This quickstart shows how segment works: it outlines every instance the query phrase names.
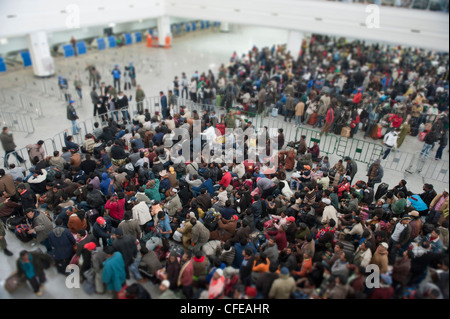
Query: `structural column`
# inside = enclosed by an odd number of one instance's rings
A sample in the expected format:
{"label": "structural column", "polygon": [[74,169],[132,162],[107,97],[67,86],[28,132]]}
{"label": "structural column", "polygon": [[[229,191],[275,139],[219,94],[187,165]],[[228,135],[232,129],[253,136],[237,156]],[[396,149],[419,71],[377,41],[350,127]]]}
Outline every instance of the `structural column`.
{"label": "structural column", "polygon": [[290,55],[296,60],[301,52],[303,37],[304,39],[304,35],[302,31],[289,30],[288,33],[287,47],[286,50],[288,53],[290,50]]}
{"label": "structural column", "polygon": [[168,16],[163,16],[158,18],[157,22],[158,40],[158,45],[162,47],[166,46],[166,39],[168,35],[170,38],[170,42],[172,42],[171,26],[170,21],[170,17]]}
{"label": "structural column", "polygon": [[33,71],[35,75],[39,77],[43,77],[52,76],[55,72],[54,60],[51,55],[46,32],[41,31],[28,34],[27,39],[29,51],[32,63]]}

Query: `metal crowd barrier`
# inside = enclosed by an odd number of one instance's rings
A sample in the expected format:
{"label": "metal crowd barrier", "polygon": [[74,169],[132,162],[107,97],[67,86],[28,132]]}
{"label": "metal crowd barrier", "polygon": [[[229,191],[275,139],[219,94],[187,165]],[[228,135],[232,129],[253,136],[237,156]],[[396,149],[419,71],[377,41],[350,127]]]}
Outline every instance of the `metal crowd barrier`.
{"label": "metal crowd barrier", "polygon": [[29,114],[22,114],[18,112],[12,112],[0,111],[0,122],[2,123],[2,127],[8,127],[11,131],[27,133],[27,136],[33,134],[35,130],[33,120]]}

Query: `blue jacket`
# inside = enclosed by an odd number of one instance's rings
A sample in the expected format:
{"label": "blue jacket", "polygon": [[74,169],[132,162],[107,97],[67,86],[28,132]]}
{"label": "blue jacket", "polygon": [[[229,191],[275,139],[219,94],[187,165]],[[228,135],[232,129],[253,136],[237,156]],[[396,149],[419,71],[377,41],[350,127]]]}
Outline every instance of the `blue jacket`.
{"label": "blue jacket", "polygon": [[74,149],[77,153],[79,151],[79,147],[78,144],[72,142],[67,139],[68,136],[66,132],[64,134],[64,138],[65,144],[68,150]]}
{"label": "blue jacket", "polygon": [[120,70],[116,69],[115,68],[112,72],[113,78],[116,79],[120,79],[121,75],[121,74]]}
{"label": "blue jacket", "polygon": [[213,183],[211,178],[209,178],[201,185],[200,189],[202,188],[206,188],[208,193],[212,196],[214,195],[214,188]]}
{"label": "blue jacket", "polygon": [[103,267],[102,280],[107,286],[107,290],[112,290],[118,292],[122,289],[122,286],[126,280],[126,276],[124,260],[120,252],[115,252],[112,256],[103,262]]}
{"label": "blue jacket", "polygon": [[422,199],[419,195],[412,195],[408,200],[414,208],[415,210],[419,212],[423,211],[428,210],[428,206],[427,205]]}
{"label": "blue jacket", "polygon": [[53,250],[54,259],[57,260],[70,259],[74,254],[73,246],[76,244],[76,240],[70,231],[66,228],[59,226],[52,231],[49,236],[50,245],[52,246]]}
{"label": "blue jacket", "polygon": [[161,107],[163,108],[167,108],[167,98],[164,94],[161,98]]}
{"label": "blue jacket", "polygon": [[254,254],[258,251],[253,243],[254,242],[249,242],[247,245],[243,246],[239,243],[237,243],[234,245],[235,249],[235,257],[231,266],[234,268],[238,269],[240,268],[244,257],[243,257],[242,253],[246,247],[250,247],[252,250]]}

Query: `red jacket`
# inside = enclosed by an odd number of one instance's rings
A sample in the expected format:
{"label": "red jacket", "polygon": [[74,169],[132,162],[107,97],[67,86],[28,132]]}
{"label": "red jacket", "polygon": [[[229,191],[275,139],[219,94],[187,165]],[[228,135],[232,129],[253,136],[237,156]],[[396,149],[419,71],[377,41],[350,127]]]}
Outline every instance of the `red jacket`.
{"label": "red jacket", "polygon": [[353,99],[353,103],[357,104],[358,103],[362,100],[362,96],[361,92],[357,92],[359,93],[356,93]]}
{"label": "red jacket", "polygon": [[266,238],[268,239],[272,236],[274,236],[274,240],[277,245],[279,251],[280,251],[287,247],[288,244],[287,243],[286,233],[283,231],[267,231]]}
{"label": "red jacket", "polygon": [[229,186],[231,182],[231,174],[230,172],[226,172],[222,177],[221,181],[218,183],[221,185],[225,187],[225,188]]}
{"label": "red jacket", "polygon": [[327,123],[331,124],[334,120],[334,110],[331,108],[330,108],[327,113],[326,120]]}

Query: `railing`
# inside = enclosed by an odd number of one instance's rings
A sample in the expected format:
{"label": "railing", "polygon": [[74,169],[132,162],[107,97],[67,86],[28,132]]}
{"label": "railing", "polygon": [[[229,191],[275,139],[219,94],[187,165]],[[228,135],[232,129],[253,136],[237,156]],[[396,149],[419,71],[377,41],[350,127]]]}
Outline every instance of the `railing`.
{"label": "railing", "polygon": [[8,127],[11,131],[18,132],[22,132],[27,133],[27,136],[33,134],[35,130],[33,120],[30,115],[26,114],[22,114],[17,112],[12,112],[0,111],[0,122],[2,123],[2,127]]}
{"label": "railing", "polygon": [[410,175],[420,175],[425,182],[426,179],[440,181],[449,183],[449,162],[441,160],[437,161],[430,157],[426,159],[420,157],[419,153],[415,153],[401,152],[397,150],[393,150],[389,155],[387,159],[383,164],[383,168],[405,173],[405,178]]}
{"label": "railing", "polygon": [[5,108],[10,108],[8,111],[14,112],[21,111],[31,116],[35,114],[37,118],[43,117],[44,113],[39,99],[35,97],[32,97],[26,94],[21,93],[17,93],[16,91],[9,89],[0,90],[0,101]]}

